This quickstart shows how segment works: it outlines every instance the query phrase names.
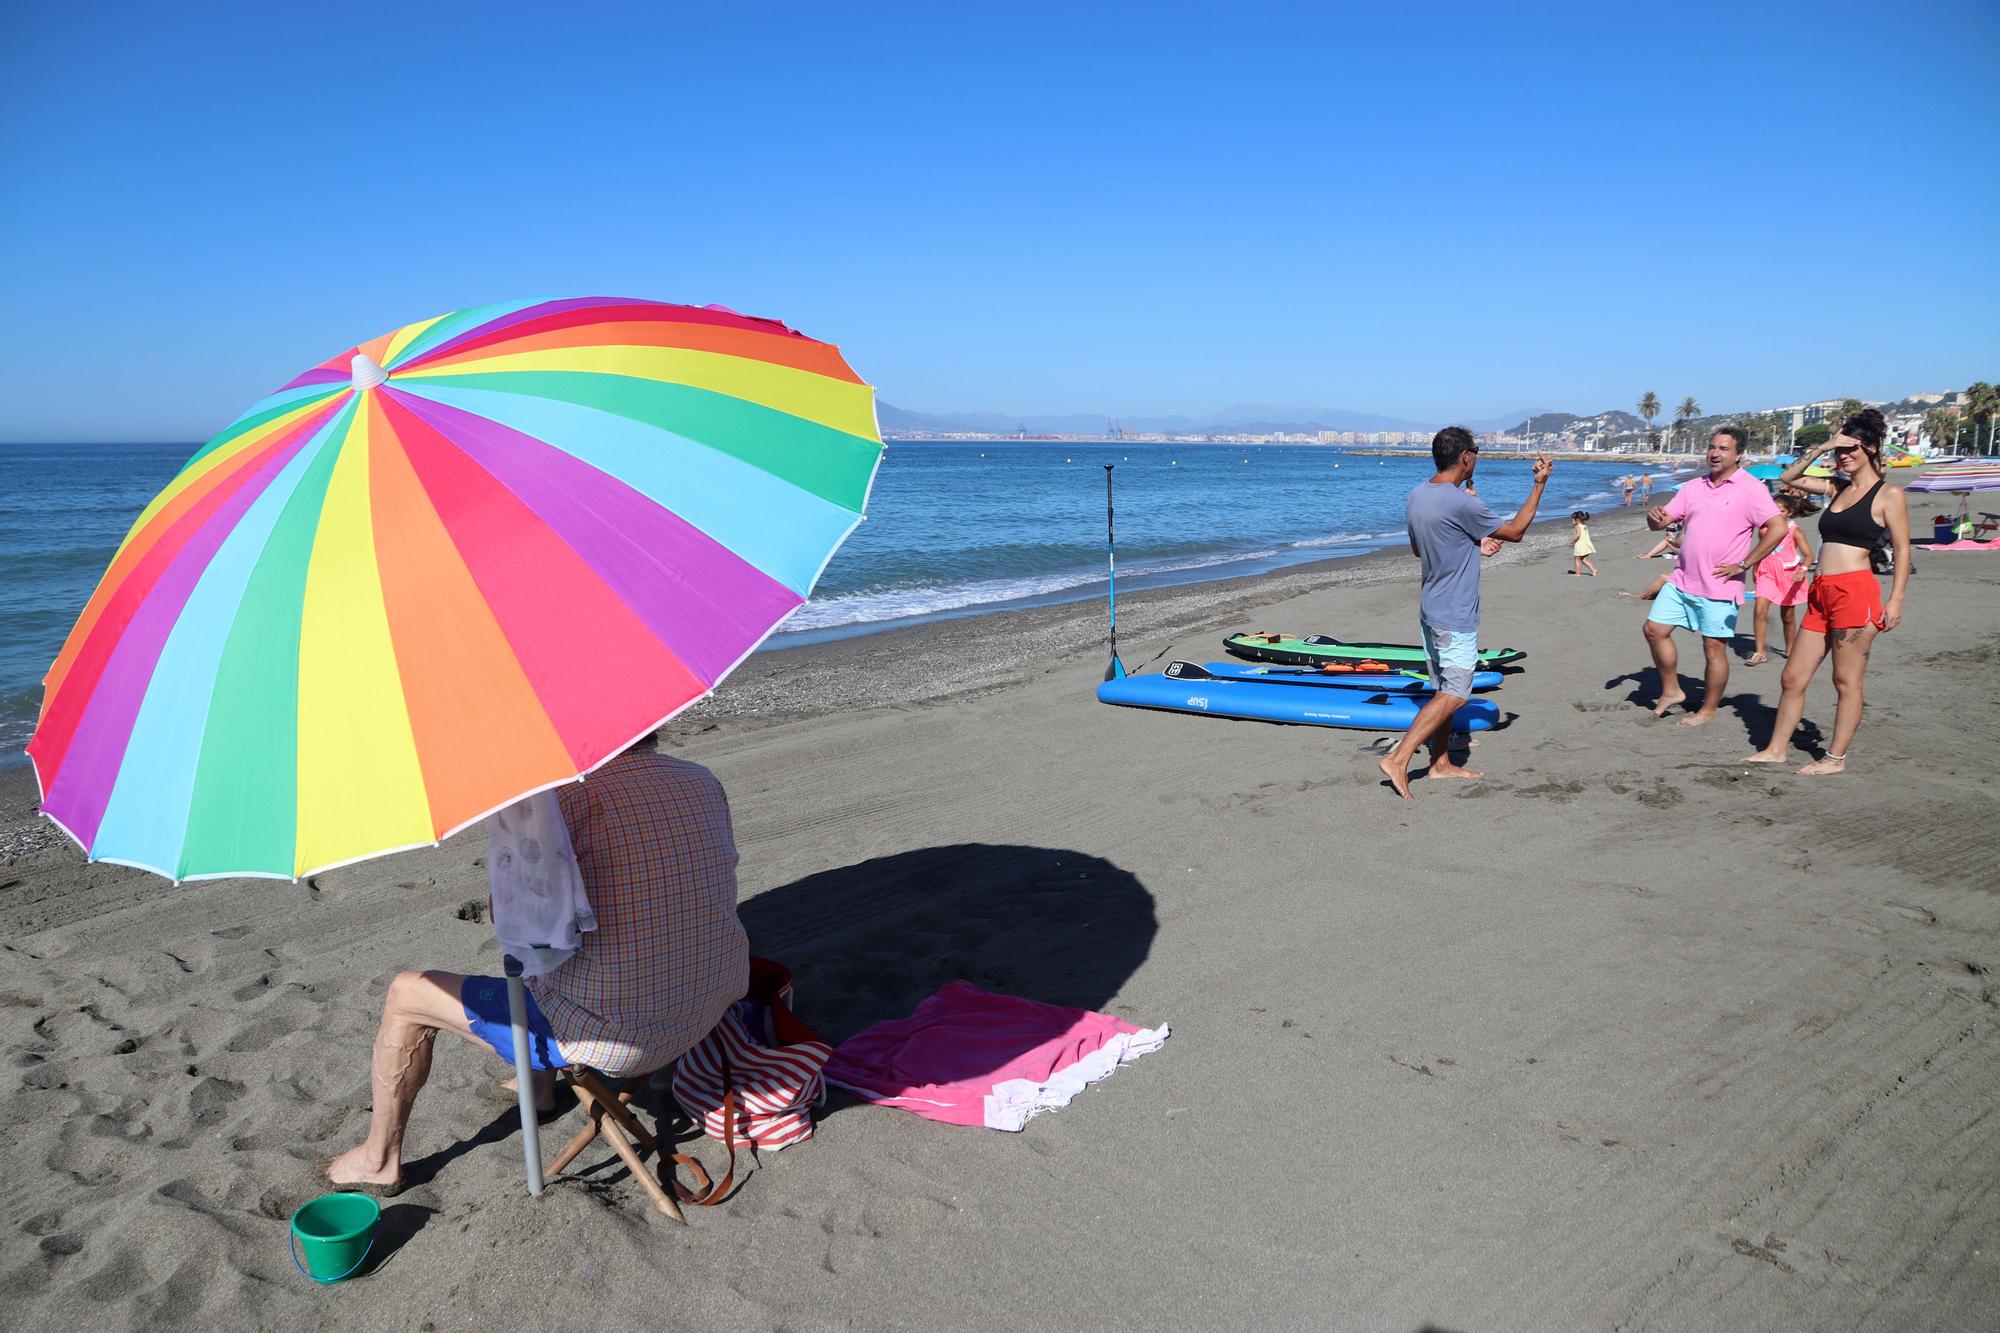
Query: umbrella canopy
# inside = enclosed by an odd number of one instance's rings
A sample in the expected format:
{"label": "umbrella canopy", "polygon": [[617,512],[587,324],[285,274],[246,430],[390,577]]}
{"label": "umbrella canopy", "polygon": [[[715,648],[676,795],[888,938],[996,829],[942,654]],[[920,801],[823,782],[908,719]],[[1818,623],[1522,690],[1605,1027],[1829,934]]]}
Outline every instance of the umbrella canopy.
{"label": "umbrella canopy", "polygon": [[517,798],[584,774],[704,695],[805,599],[835,549],[859,521],[882,450],[872,394],[833,345],[726,310],[605,297],[476,307],[407,326],[330,358],[255,405],[201,449],[135,522],[45,680],[43,708],[29,748],[48,813],[92,856],[184,879],[253,875],[288,878],[440,839]]}
{"label": "umbrella canopy", "polygon": [[1786,468],[1775,464],[1760,464],[1747,467],[1745,471],[1754,478],[1768,481],[1781,477]]}
{"label": "umbrella canopy", "polygon": [[1927,467],[1919,477],[1906,484],[1906,490],[1913,492],[1952,492],[2000,489],[2000,462],[1975,461],[1971,462],[1938,464]]}

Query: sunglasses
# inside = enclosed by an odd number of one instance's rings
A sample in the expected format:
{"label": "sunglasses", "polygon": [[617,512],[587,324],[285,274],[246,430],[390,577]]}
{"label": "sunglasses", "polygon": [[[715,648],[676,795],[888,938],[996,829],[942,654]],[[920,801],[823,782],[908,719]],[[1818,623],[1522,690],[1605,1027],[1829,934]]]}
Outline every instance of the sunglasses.
{"label": "sunglasses", "polygon": [[1834,446],[1832,452],[1838,455],[1842,455],[1854,453],[1861,450],[1861,446],[1857,445],[1850,445],[1848,446]]}

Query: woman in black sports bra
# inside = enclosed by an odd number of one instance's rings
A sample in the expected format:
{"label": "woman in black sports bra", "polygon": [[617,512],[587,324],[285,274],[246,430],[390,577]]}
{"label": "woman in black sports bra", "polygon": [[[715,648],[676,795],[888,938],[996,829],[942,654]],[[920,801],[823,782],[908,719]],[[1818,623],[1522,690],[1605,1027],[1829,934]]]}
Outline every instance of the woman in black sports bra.
{"label": "woman in black sports bra", "polygon": [[[1791,739],[1804,715],[1806,688],[1824,658],[1831,653],[1837,704],[1831,739],[1822,757],[1796,771],[1814,777],[1842,772],[1863,711],[1863,683],[1870,649],[1877,634],[1893,629],[1901,621],[1911,555],[1904,490],[1886,484],[1880,447],[1887,427],[1880,411],[1868,409],[1844,421],[1838,434],[1789,465],[1780,482],[1807,493],[1832,497],[1820,520],[1821,549],[1817,576],[1808,591],[1806,614],[1782,678],[1782,695],[1770,744],[1744,762],[1786,763]],[[1871,552],[1883,543],[1893,544],[1895,561],[1892,590],[1886,602],[1868,560]],[[1835,476],[1830,480],[1804,476],[1809,465],[1831,451]]]}

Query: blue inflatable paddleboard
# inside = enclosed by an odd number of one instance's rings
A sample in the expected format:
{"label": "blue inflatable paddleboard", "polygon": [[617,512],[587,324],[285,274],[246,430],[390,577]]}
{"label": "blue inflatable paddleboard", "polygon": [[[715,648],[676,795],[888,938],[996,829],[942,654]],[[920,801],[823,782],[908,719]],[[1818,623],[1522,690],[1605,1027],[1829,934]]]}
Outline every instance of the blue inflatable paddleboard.
{"label": "blue inflatable paddleboard", "polygon": [[[1109,704],[1273,722],[1405,732],[1427,699],[1414,693],[1370,693],[1360,690],[1307,689],[1263,681],[1208,678],[1183,680],[1164,675],[1139,675],[1106,681],[1097,689],[1097,699]],[[1453,715],[1452,726],[1457,731],[1491,730],[1499,721],[1499,710],[1491,700],[1471,700]]]}
{"label": "blue inflatable paddleboard", "polygon": [[[1309,686],[1368,690],[1377,693],[1433,693],[1433,687],[1426,673],[1414,671],[1385,674],[1367,673],[1330,673],[1320,669],[1259,665],[1236,661],[1215,661],[1200,665],[1175,660],[1165,668],[1164,674],[1179,679],[1201,678],[1194,673],[1200,672],[1211,678]],[[1471,686],[1476,692],[1499,688],[1505,679],[1500,671],[1474,671]]]}

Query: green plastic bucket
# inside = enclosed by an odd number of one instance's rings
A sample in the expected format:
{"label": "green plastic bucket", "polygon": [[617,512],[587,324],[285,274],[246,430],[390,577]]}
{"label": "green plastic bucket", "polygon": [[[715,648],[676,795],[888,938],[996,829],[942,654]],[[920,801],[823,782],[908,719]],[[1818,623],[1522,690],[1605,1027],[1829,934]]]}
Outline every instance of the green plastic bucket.
{"label": "green plastic bucket", "polygon": [[332,1283],[347,1279],[360,1269],[370,1251],[381,1209],[375,1198],[361,1193],[343,1192],[319,1196],[295,1211],[290,1222],[294,1263],[305,1276],[318,1283]]}

